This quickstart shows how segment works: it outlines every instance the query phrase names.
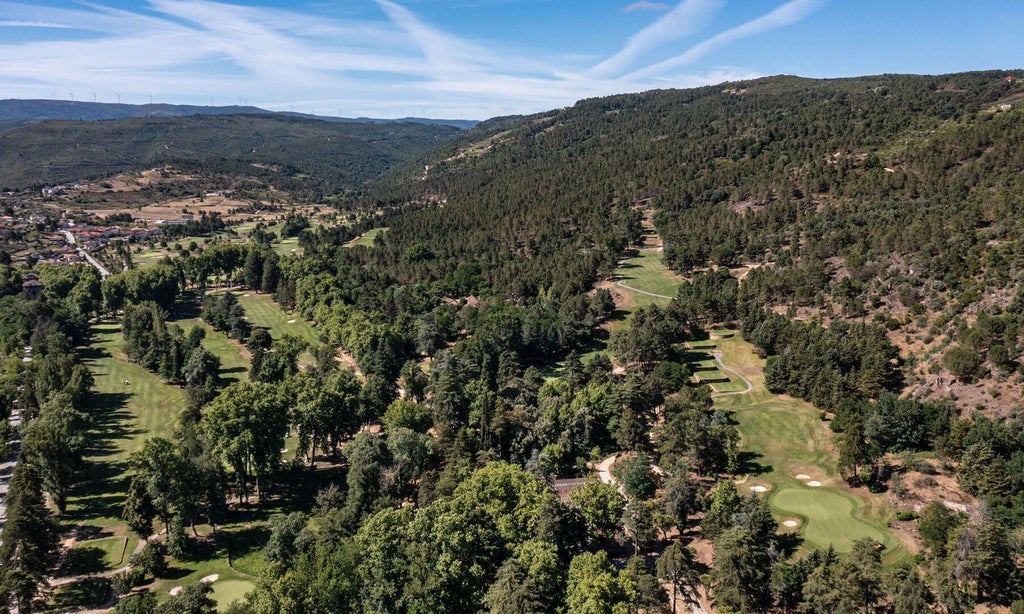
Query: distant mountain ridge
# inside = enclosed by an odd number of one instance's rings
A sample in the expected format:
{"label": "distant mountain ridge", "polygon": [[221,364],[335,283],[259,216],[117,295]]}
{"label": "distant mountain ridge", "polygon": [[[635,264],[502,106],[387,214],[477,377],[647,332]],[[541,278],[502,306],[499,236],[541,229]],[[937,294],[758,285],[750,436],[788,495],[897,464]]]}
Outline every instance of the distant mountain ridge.
{"label": "distant mountain ridge", "polygon": [[332,122],[357,123],[410,123],[451,126],[466,130],[479,124],[477,120],[441,119],[410,117],[391,119],[361,117],[357,118],[338,117],[289,112],[276,112],[252,106],[242,105],[216,106],[181,105],[157,103],[153,104],[131,104],[39,99],[0,99],[0,122],[24,123],[47,120],[92,121],[149,117],[174,117],[198,115],[238,115],[242,114],[281,115]]}
{"label": "distant mountain ridge", "polygon": [[45,120],[8,122],[8,128],[0,131],[0,187],[11,190],[88,180],[161,164],[171,163],[231,174],[266,174],[267,181],[293,192],[302,192],[312,200],[356,186],[461,134],[454,126],[403,123],[329,122],[279,114],[242,113],[238,114],[127,118],[101,121]]}

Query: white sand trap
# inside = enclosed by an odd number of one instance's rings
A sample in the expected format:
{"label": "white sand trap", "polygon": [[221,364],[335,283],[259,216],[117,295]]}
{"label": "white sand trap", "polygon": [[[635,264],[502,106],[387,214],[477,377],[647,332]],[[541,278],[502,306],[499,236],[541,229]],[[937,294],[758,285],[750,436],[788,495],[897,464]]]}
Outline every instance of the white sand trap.
{"label": "white sand trap", "polygon": [[790,527],[797,527],[799,524],[799,522],[795,520],[786,520],[782,522],[783,526]]}
{"label": "white sand trap", "polygon": [[804,474],[796,474],[795,478],[799,480],[809,480],[811,476]]}
{"label": "white sand trap", "polygon": [[180,586],[176,586],[171,589],[170,588],[169,594],[172,596],[176,596],[180,594],[184,587]]}
{"label": "white sand trap", "polygon": [[811,481],[806,482],[806,485],[810,487],[820,487],[821,485],[820,481],[813,480]]}
{"label": "white sand trap", "polygon": [[288,323],[295,323],[296,321],[296,319],[291,319],[286,322]]}
{"label": "white sand trap", "polygon": [[750,487],[751,491],[759,493],[763,493],[768,491],[768,487],[761,485],[755,485]]}
{"label": "white sand trap", "polygon": [[200,579],[200,583],[211,583],[217,581],[219,577],[219,574],[211,574]]}
{"label": "white sand trap", "polygon": [[241,296],[246,297],[250,297],[250,294],[244,294]]}

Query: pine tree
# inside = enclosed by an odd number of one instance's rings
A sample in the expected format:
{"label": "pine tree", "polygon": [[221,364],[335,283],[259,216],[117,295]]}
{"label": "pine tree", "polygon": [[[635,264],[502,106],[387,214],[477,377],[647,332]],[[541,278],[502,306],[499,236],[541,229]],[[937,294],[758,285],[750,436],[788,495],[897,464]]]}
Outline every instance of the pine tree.
{"label": "pine tree", "polygon": [[46,583],[47,572],[53,564],[58,545],[58,528],[44,502],[41,481],[27,454],[23,452],[19,459],[10,482],[7,498],[7,520],[0,538],[0,560],[3,566],[0,587],[6,600],[13,596],[21,613],[33,612],[33,600],[40,587]]}

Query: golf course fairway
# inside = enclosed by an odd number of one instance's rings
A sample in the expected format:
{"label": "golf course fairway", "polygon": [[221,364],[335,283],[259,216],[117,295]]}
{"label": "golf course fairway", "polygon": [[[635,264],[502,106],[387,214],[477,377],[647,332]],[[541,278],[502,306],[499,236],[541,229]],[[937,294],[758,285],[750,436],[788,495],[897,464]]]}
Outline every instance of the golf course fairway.
{"label": "golf course fairway", "polygon": [[769,393],[764,387],[763,360],[757,357],[752,346],[736,335],[714,340],[725,367],[750,381],[752,388],[749,392],[713,395],[716,407],[733,413],[741,435],[741,449],[749,458],[750,472],[738,485],[741,493],[764,493],[780,524],[781,531],[798,531],[804,540],[800,550],[807,551],[832,545],[839,554],[849,552],[857,539],[870,538],[885,546],[885,559],[897,559],[907,555],[901,544],[887,527],[893,513],[884,496],[855,491],[847,487],[836,472],[836,456],[828,423],[821,420],[819,410],[804,401]]}

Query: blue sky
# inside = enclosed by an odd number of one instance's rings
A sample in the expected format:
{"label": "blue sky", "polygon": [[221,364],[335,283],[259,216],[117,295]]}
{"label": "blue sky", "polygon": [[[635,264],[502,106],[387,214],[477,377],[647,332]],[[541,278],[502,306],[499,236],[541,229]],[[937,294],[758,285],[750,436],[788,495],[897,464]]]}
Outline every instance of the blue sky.
{"label": "blue sky", "polygon": [[328,115],[395,117],[411,115],[476,119],[562,107],[586,97],[659,88],[690,87],[775,74],[830,77],[885,73],[938,73],[1024,67],[1024,2],[1013,0],[687,0],[318,0],[303,2],[240,0],[232,3],[203,0],[123,0],[0,2],[0,98],[51,98],[135,103],[156,102],[226,105],[242,102],[275,110],[293,110]]}

